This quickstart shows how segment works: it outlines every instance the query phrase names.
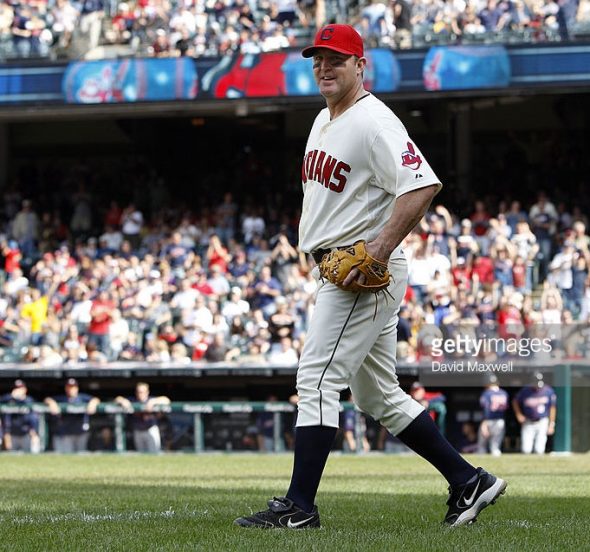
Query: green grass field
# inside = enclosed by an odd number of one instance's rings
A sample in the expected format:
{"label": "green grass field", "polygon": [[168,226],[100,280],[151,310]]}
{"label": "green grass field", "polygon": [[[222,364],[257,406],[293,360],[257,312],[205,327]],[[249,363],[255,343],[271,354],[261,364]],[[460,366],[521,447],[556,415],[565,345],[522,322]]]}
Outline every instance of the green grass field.
{"label": "green grass field", "polygon": [[446,500],[446,483],[433,469],[418,457],[373,455],[365,457],[333,455],[329,461],[318,498],[323,526],[320,530],[295,531],[244,529],[231,525],[234,517],[263,508],[268,497],[286,492],[292,462],[290,455],[171,455],[155,456],[118,455],[56,456],[15,456],[4,454],[0,458],[0,550],[79,550],[198,550],[283,551],[336,550],[340,551],[443,550],[588,550],[590,543],[588,524],[590,517],[590,456],[530,458],[511,454],[500,458],[470,458],[477,465],[481,464],[509,481],[507,493],[495,506],[488,507],[473,526],[450,529],[441,526]]}

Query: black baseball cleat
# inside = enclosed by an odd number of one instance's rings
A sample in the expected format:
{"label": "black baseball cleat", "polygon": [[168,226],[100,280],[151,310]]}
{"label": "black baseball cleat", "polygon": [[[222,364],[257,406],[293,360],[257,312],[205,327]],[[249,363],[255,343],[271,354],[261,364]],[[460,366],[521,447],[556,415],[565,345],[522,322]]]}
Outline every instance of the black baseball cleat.
{"label": "black baseball cleat", "polygon": [[462,525],[475,522],[480,512],[490,504],[494,504],[497,498],[504,493],[507,486],[507,482],[492,475],[479,467],[475,476],[466,483],[453,487],[449,487],[449,499],[446,501],[449,508],[445,517],[444,522],[452,527],[456,527]]}
{"label": "black baseball cleat", "polygon": [[319,513],[315,505],[311,513],[306,513],[298,507],[289,499],[285,497],[275,497],[268,501],[268,509],[249,516],[240,517],[234,521],[234,524],[244,527],[255,527],[268,529],[275,528],[303,529],[308,528],[320,528],[320,522]]}

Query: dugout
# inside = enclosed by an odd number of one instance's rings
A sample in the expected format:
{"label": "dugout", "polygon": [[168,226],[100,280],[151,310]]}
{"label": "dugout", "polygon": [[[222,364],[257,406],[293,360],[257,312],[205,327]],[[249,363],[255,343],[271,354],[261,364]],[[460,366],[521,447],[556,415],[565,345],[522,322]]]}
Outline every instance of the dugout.
{"label": "dugout", "polygon": [[[118,395],[131,396],[136,382],[143,381],[149,383],[153,395],[165,395],[178,404],[197,402],[224,405],[215,410],[203,410],[202,450],[251,450],[253,445],[244,439],[256,421],[255,411],[242,406],[253,401],[258,403],[262,412],[268,405],[272,412],[274,407],[266,400],[271,396],[280,403],[287,405],[289,398],[295,391],[295,367],[211,365],[199,364],[184,368],[156,367],[130,363],[126,367],[61,369],[38,370],[31,367],[4,366],[0,374],[0,393],[8,392],[16,376],[26,380],[30,396],[41,403],[45,397],[62,393],[64,379],[75,376],[80,383],[81,391],[98,397],[107,405]],[[557,427],[555,437],[548,442],[548,451],[586,452],[590,445],[585,429],[590,413],[590,366],[580,361],[569,364],[556,364],[540,366],[534,363],[515,365],[513,373],[506,376],[500,375],[500,383],[512,399],[520,388],[530,382],[532,373],[540,370],[544,373],[545,381],[556,389],[557,397]],[[446,412],[445,431],[450,441],[459,448],[465,444],[462,429],[463,424],[478,424],[481,420],[479,397],[485,384],[485,374],[458,381],[454,386],[452,378],[433,378],[429,365],[400,365],[398,369],[400,384],[408,391],[413,381],[422,381],[429,391],[443,393]],[[178,408],[162,418],[163,433],[170,441],[172,450],[194,451],[194,413],[202,411]],[[105,407],[91,422],[90,447],[96,450],[115,450],[114,436],[116,424],[124,424],[123,420],[117,421],[114,410]],[[507,416],[505,452],[519,451],[519,426],[510,411]],[[378,426],[368,419],[368,436],[374,447],[378,444]],[[290,431],[290,410],[286,409],[282,415],[282,431]],[[127,431],[127,442],[133,442]],[[341,399],[347,400],[344,392]]]}

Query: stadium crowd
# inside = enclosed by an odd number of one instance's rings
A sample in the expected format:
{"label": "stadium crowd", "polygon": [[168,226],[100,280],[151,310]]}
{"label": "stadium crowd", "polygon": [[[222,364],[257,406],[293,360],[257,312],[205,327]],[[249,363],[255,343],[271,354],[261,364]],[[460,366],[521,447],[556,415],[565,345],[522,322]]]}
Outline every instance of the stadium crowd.
{"label": "stadium crowd", "polygon": [[[40,367],[133,361],[178,365],[193,361],[269,363],[275,365],[295,365],[305,339],[307,321],[312,313],[315,284],[312,259],[296,249],[297,213],[277,212],[254,202],[238,203],[229,191],[216,205],[196,211],[167,208],[145,212],[132,202],[122,206],[115,201],[98,214],[90,194],[81,184],[76,192],[68,195],[70,220],[62,220],[62,214],[21,195],[23,187],[14,187],[3,194],[4,224],[0,245],[0,361],[32,363]],[[532,205],[521,205],[518,201],[489,205],[479,199],[463,218],[437,204],[402,244],[409,262],[409,285],[400,315],[398,358],[410,363],[432,357],[432,338],[496,331],[503,338],[543,333],[561,347],[553,347],[553,355],[581,356],[587,348],[581,332],[570,339],[565,332],[590,319],[589,242],[587,217],[577,208],[570,212],[562,203],[556,207],[545,192],[540,192]],[[154,205],[161,204],[156,185]]]}
{"label": "stadium crowd", "polygon": [[93,59],[117,56],[219,56],[234,52],[253,53],[277,50],[306,43],[317,27],[330,21],[354,23],[369,45],[399,48],[418,47],[433,43],[534,42],[575,39],[590,34],[590,0],[455,0],[448,2],[440,0],[274,0],[129,0],[0,0],[0,59],[36,57],[69,58],[89,57]]}

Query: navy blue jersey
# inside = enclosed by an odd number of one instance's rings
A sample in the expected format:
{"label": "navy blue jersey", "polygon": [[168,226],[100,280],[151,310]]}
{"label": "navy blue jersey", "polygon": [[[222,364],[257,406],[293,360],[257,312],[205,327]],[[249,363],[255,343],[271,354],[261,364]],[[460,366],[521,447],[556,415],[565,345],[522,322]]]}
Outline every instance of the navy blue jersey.
{"label": "navy blue jersey", "polygon": [[[31,430],[38,431],[38,414],[31,412],[19,414],[3,414],[2,424],[4,432],[15,436],[23,436],[28,434]],[[17,407],[31,407],[34,403],[33,399],[27,396],[23,400],[19,400],[13,397],[11,393],[0,397],[0,403],[3,405]]]}
{"label": "navy blue jersey", "polygon": [[261,412],[257,414],[256,425],[259,433],[265,437],[270,438],[274,437],[274,412]]}
{"label": "navy blue jersey", "polygon": [[[79,435],[89,430],[89,417],[86,412],[78,414],[68,413],[63,412],[55,417],[55,434],[60,436],[71,435]],[[70,397],[63,395],[54,397],[55,402],[62,404],[63,403],[74,406],[86,406],[93,397],[87,394],[80,393],[75,397]]]}
{"label": "navy blue jersey", "polygon": [[345,410],[343,414],[343,431],[351,431],[354,435],[356,424],[356,414],[354,409],[349,410]]}
{"label": "navy blue jersey", "polygon": [[536,421],[549,416],[550,408],[556,405],[556,396],[552,387],[545,385],[540,388],[528,386],[523,388],[516,394],[516,399],[520,407],[523,414],[527,420]]}
{"label": "navy blue jersey", "polygon": [[480,395],[480,404],[483,411],[483,418],[487,420],[502,419],[504,418],[504,414],[508,408],[509,403],[508,398],[508,393],[502,389],[487,389]]}
{"label": "navy blue jersey", "polygon": [[[131,425],[133,430],[144,431],[148,430],[152,427],[157,425],[157,415],[152,412],[143,412],[139,411],[135,412],[131,415]],[[137,397],[133,396],[134,397],[128,397],[128,400],[132,403],[138,403],[144,405],[153,397],[149,397],[143,402],[138,401]]]}

